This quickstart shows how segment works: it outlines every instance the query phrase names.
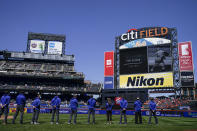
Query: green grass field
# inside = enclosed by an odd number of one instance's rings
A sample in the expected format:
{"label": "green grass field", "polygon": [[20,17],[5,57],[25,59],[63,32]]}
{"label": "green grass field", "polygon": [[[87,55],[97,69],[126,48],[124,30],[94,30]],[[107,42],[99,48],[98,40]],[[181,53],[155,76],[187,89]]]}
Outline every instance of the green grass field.
{"label": "green grass field", "polygon": [[197,131],[197,119],[195,118],[171,117],[158,117],[159,121],[159,125],[152,124],[148,125],[147,123],[148,121],[148,117],[143,116],[143,124],[139,125],[134,124],[134,116],[127,116],[128,120],[128,124],[126,125],[122,124],[122,125],[118,124],[119,122],[119,115],[113,115],[113,124],[111,125],[106,125],[106,116],[104,115],[96,115],[96,124],[94,125],[90,124],[89,126],[87,123],[87,115],[78,114],[77,120],[77,124],[75,125],[68,125],[67,123],[69,116],[70,115],[65,114],[61,114],[60,117],[60,123],[61,124],[57,125],[56,124],[52,125],[50,123],[51,114],[40,114],[40,115],[39,119],[40,125],[31,125],[30,123],[32,114],[25,114],[24,119],[24,123],[23,125],[19,124],[19,116],[17,117],[16,124],[10,124],[12,120],[8,120],[8,124],[7,125],[3,125],[1,120],[0,125],[0,131],[53,131],[63,131],[67,130],[78,131],[99,131],[103,130],[114,131],[126,131],[130,130],[137,131],[180,131],[195,130]]}

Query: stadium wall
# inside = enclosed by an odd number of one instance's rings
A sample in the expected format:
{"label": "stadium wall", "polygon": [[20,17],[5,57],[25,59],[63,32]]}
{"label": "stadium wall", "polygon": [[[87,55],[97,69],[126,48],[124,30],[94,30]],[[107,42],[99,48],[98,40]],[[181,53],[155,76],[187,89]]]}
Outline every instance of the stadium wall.
{"label": "stadium wall", "polygon": [[[156,113],[157,116],[172,117],[186,117],[197,118],[197,111],[185,111],[169,110],[158,110]],[[62,108],[64,109],[60,109],[60,114],[68,114],[70,113],[70,109],[68,108]],[[51,109],[49,108],[41,108],[40,113],[51,113]],[[77,113],[80,114],[88,114],[88,109],[78,109]],[[95,112],[97,114],[106,114],[106,110],[98,109],[96,109]],[[142,110],[142,115],[145,116],[149,116],[149,110]],[[127,115],[135,115],[135,111],[133,110],[129,110],[125,113],[127,113]],[[31,113],[33,112],[33,108],[25,108],[25,112],[27,113]],[[112,113],[114,115],[120,115],[120,110],[113,110]],[[10,108],[10,112],[15,112],[16,110],[16,108]]]}

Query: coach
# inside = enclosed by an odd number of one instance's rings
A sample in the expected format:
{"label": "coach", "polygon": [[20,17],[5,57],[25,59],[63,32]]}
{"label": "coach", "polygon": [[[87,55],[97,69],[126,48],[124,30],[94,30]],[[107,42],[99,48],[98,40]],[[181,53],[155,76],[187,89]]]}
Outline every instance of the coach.
{"label": "coach", "polygon": [[61,100],[58,96],[57,94],[52,100],[50,104],[52,107],[52,113],[51,124],[55,123],[54,122],[54,116],[56,113],[56,124],[59,124],[59,112],[60,108]]}
{"label": "coach", "polygon": [[77,113],[78,101],[76,98],[77,98],[77,95],[74,95],[72,99],[70,101],[70,110],[71,108],[70,113],[70,117],[68,123],[69,124],[71,124],[72,117],[74,114],[74,124],[76,124]]}
{"label": "coach", "polygon": [[1,97],[0,104],[0,118],[3,113],[4,113],[5,117],[4,118],[4,124],[7,124],[7,119],[9,111],[10,95],[9,97],[8,92],[5,92],[3,96]]}
{"label": "coach", "polygon": [[155,119],[155,123],[158,124],[158,120],[156,116],[156,103],[155,103],[153,98],[152,97],[149,103],[149,110],[150,108],[149,115],[149,120],[148,124],[151,124],[151,120],[152,116],[153,115]]}
{"label": "coach", "polygon": [[40,100],[41,96],[39,94],[35,99],[32,104],[33,106],[33,111],[32,120],[31,124],[40,124],[36,121],[38,121],[38,119],[40,111],[40,104],[41,104]]}
{"label": "coach", "polygon": [[95,111],[96,101],[93,97],[92,95],[90,99],[89,99],[87,103],[88,103],[88,124],[90,124],[90,116],[92,113],[93,124],[95,124]]}
{"label": "coach", "polygon": [[135,124],[138,124],[138,118],[139,120],[139,124],[142,124],[142,120],[141,111],[142,104],[139,98],[140,97],[138,97],[134,104],[135,114]]}
{"label": "coach", "polygon": [[16,111],[14,115],[12,123],[15,124],[15,120],[17,117],[20,110],[20,124],[23,124],[23,120],[24,108],[26,103],[26,99],[24,95],[23,96],[23,92],[20,92],[16,99],[16,105],[17,103]]}
{"label": "coach", "polygon": [[120,114],[120,124],[122,124],[122,115],[124,115],[124,124],[127,124],[127,120],[126,111],[128,104],[127,100],[123,99],[125,98],[123,96],[120,102],[121,111]]}

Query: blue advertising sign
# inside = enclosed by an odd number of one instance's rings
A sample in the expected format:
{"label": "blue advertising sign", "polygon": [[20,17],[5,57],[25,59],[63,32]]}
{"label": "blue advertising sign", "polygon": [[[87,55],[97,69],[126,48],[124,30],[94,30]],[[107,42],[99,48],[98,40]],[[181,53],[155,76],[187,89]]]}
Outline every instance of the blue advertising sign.
{"label": "blue advertising sign", "polygon": [[[178,111],[166,110],[160,110],[156,111],[156,113],[157,116],[170,117],[188,117],[197,118],[197,111],[180,111],[176,110]],[[61,108],[60,110],[60,114],[69,114],[71,112],[70,108]],[[88,109],[86,109],[78,108],[77,113],[80,114],[88,114]],[[53,109],[47,108],[41,108],[40,113],[51,113],[51,110]],[[98,114],[106,114],[106,110],[99,109],[95,109],[95,113]],[[149,110],[142,110],[142,112],[141,112],[143,116],[149,116]],[[135,115],[135,111],[133,110],[127,110],[126,113],[128,115]],[[114,115],[120,115],[120,110],[113,110],[112,113]],[[33,112],[33,108],[27,108],[27,113],[31,113]]]}
{"label": "blue advertising sign", "polygon": [[112,76],[110,77],[104,77],[104,89],[113,89],[114,87],[114,81]]}

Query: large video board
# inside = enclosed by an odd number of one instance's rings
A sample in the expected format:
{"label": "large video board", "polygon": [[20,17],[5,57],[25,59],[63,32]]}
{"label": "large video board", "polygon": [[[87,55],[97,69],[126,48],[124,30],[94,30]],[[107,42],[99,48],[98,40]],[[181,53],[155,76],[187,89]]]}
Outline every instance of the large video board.
{"label": "large video board", "polygon": [[120,79],[119,77],[120,88],[154,88],[169,87],[173,87],[173,70],[172,65],[171,40],[171,33],[169,29],[165,27],[150,27],[152,28],[132,29],[128,30],[128,32],[123,34],[120,36],[119,53],[119,71]]}

